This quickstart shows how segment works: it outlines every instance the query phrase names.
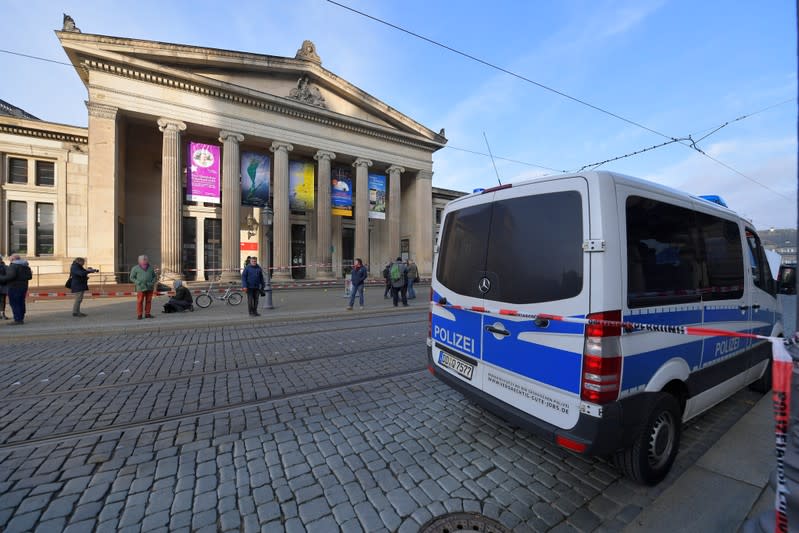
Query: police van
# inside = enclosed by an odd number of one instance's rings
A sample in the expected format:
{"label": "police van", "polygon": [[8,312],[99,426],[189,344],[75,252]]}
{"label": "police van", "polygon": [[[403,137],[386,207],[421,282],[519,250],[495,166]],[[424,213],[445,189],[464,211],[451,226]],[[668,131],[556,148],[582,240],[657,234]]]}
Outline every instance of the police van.
{"label": "police van", "polygon": [[738,337],[700,337],[517,317],[498,310],[591,319],[672,325],[689,325],[774,336],[783,334],[775,284],[760,239],[750,223],[726,207],[720,199],[697,197],[642,180],[605,171],[543,178],[479,191],[449,203],[444,212],[434,263],[428,354],[431,373],[469,398],[507,420],[577,453],[611,456],[626,476],[640,483],[655,484],[669,472],[678,450],[682,424],[748,385],[770,389],[770,343]]}

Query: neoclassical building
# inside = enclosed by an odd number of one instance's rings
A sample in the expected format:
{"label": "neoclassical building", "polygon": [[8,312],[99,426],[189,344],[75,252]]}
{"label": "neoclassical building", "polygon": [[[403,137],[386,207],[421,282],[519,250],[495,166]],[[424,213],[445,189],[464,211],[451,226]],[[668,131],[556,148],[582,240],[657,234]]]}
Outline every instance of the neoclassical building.
{"label": "neoclassical building", "polygon": [[89,263],[107,272],[124,272],[144,253],[170,277],[205,279],[218,272],[233,278],[247,255],[257,255],[263,265],[273,265],[275,279],[335,277],[357,256],[375,266],[404,253],[417,261],[423,276],[431,273],[433,243],[432,154],[447,143],[443,133],[436,133],[323,68],[313,43],[305,41],[294,58],[290,58],[82,33],[69,18],[57,36],[88,91],[88,169],[83,187],[64,191],[86,206],[85,241],[62,251],[67,255],[88,255]]}

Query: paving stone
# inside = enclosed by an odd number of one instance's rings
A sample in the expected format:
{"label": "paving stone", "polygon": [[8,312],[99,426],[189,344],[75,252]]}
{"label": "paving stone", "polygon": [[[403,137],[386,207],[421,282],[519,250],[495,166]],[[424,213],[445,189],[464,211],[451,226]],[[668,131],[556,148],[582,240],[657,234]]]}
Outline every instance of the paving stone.
{"label": "paving stone", "polygon": [[87,519],[77,522],[71,523],[64,529],[63,533],[92,533],[94,530],[97,524],[96,520],[92,519]]}
{"label": "paving stone", "polygon": [[299,516],[304,524],[308,524],[331,512],[326,500],[321,497],[299,505]]}
{"label": "paving stone", "polygon": [[398,514],[402,517],[409,516],[417,507],[417,505],[405,491],[400,489],[396,489],[386,494],[386,496],[391,503]]}
{"label": "paving stone", "polygon": [[36,527],[35,532],[38,533],[48,533],[58,531],[64,531],[66,523],[66,519],[62,517],[52,519],[40,521]]}
{"label": "paving stone", "polygon": [[193,529],[198,529],[207,526],[215,524],[217,520],[217,513],[215,509],[211,509],[200,512],[195,512],[192,517],[191,524]]}
{"label": "paving stone", "polygon": [[38,510],[32,512],[15,515],[6,525],[6,531],[32,531],[41,514]]}
{"label": "paving stone", "polygon": [[[339,526],[336,522],[332,515],[327,515],[318,520],[317,520],[306,525],[306,529],[308,533],[328,533],[332,531],[336,531]],[[343,526],[341,530],[344,530]]]}

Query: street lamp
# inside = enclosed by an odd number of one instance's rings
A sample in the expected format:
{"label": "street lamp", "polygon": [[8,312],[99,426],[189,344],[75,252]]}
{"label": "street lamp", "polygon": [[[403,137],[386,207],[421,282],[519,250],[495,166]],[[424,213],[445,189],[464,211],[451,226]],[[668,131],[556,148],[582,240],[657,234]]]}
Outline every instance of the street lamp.
{"label": "street lamp", "polygon": [[[265,261],[267,265],[266,272],[266,276],[265,289],[266,297],[263,309],[271,310],[274,309],[273,303],[271,281],[271,263],[269,260],[269,250],[268,245],[264,244],[265,257]],[[269,206],[265,206],[262,210],[261,222],[264,227],[268,242],[271,243],[272,236],[273,212]]]}

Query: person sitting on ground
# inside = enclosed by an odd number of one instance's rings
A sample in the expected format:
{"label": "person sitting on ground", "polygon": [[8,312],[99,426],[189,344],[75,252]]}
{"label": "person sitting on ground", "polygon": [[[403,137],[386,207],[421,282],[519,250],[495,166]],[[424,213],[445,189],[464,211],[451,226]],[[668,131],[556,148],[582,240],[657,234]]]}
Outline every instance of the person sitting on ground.
{"label": "person sitting on ground", "polygon": [[193,301],[191,293],[188,288],[186,288],[180,280],[175,280],[173,284],[175,291],[175,295],[171,297],[169,301],[164,306],[164,313],[170,313],[188,311],[186,310],[193,311]]}

